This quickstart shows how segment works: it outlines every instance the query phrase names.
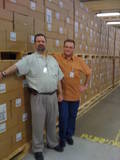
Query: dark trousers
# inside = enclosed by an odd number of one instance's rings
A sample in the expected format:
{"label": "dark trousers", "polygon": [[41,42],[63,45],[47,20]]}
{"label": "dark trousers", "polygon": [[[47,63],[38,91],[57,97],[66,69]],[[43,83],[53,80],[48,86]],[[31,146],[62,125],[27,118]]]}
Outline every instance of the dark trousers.
{"label": "dark trousers", "polygon": [[63,101],[59,103],[59,136],[61,141],[66,141],[67,138],[71,138],[74,135],[75,127],[76,118],[79,105],[79,101],[73,101],[75,102],[67,101]]}

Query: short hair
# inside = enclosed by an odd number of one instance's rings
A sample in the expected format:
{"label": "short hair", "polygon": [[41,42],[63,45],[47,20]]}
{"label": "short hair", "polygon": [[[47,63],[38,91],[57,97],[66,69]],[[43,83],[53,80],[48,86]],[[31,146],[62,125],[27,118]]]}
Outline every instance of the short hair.
{"label": "short hair", "polygon": [[35,33],[34,40],[34,44],[36,41],[37,37],[41,36],[45,38],[45,41],[47,41],[46,36],[45,35],[41,33],[37,33],[36,35]]}
{"label": "short hair", "polygon": [[73,43],[74,45],[74,49],[75,47],[75,41],[72,39],[66,39],[64,42],[64,47],[66,43],[69,42]]}

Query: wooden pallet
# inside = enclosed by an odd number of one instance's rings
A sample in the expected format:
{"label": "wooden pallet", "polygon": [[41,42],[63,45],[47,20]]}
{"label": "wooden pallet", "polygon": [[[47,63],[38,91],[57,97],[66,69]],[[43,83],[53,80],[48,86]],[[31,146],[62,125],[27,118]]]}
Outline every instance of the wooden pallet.
{"label": "wooden pallet", "polygon": [[13,152],[7,157],[2,160],[22,160],[25,156],[30,150],[31,146],[31,141],[30,143],[26,143],[22,146],[17,149]]}
{"label": "wooden pallet", "polygon": [[81,117],[82,116],[86,113],[91,109],[98,103],[112,92],[119,86],[120,86],[120,82],[119,84],[118,82],[114,88],[111,86],[110,86],[98,94],[96,95],[85,103],[79,107],[78,114],[77,113],[77,118]]}

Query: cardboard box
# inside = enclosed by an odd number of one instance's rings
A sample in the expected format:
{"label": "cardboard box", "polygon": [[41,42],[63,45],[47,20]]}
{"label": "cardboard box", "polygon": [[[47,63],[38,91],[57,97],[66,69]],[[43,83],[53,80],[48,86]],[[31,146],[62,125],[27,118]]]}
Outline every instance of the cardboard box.
{"label": "cardboard box", "polygon": [[2,80],[1,82],[0,80],[0,94],[7,93],[8,93],[17,89],[18,89],[22,88],[22,84],[23,86],[21,79],[20,81],[20,77],[19,79],[15,74],[14,76],[12,75],[8,77],[7,78]]}
{"label": "cardboard box", "polygon": [[22,117],[23,112],[25,112],[24,104],[24,100],[22,92],[22,89],[20,88],[18,89],[5,94],[0,94],[0,110],[1,116],[0,123],[5,122],[6,122],[6,129],[8,130],[10,128],[14,127],[20,123],[22,123],[22,118],[18,118],[21,117]]}
{"label": "cardboard box", "polygon": [[8,2],[19,5],[23,6],[27,6],[26,7],[29,5],[29,1],[31,0],[24,0],[26,1],[22,0],[7,0]]}
{"label": "cardboard box", "polygon": [[[1,134],[0,135],[0,159],[6,158],[11,152],[11,146],[12,148],[11,143],[11,136],[9,132],[8,131]],[[1,124],[0,125],[0,129],[2,126],[3,128],[5,123]]]}
{"label": "cardboard box", "polygon": [[11,21],[7,21],[0,19],[0,24],[3,24],[1,25],[0,26],[0,31],[6,32],[4,31],[8,32],[12,32],[13,30],[13,23]]}
{"label": "cardboard box", "polygon": [[[28,0],[27,0],[23,2],[23,0],[22,1],[16,0],[16,3],[12,2],[12,0],[5,0],[5,9],[8,11],[13,11],[19,13],[26,14],[24,15],[29,15],[29,9],[27,8],[27,4]],[[26,4],[26,5],[19,4],[18,1]]]}
{"label": "cardboard box", "polygon": [[17,32],[28,32],[33,33],[33,17],[22,15],[23,14],[14,13],[14,31]]}
{"label": "cardboard box", "polygon": [[27,49],[27,33],[25,32],[7,32],[7,42],[6,49],[12,51],[26,51]]}
{"label": "cardboard box", "polygon": [[1,9],[0,7],[0,19],[10,21],[12,22],[13,20],[13,13],[4,9]]}
{"label": "cardboard box", "polygon": [[13,13],[8,11],[3,10],[5,9],[0,9],[0,24],[3,24],[1,25],[0,26],[0,30],[5,31],[13,31]]}
{"label": "cardboard box", "polygon": [[35,17],[34,20],[34,30],[35,34],[38,33],[45,33],[45,24],[44,15],[41,13],[39,13],[39,16]]}
{"label": "cardboard box", "polygon": [[12,139],[11,144],[11,152],[15,151],[17,149],[23,145],[23,136],[22,127],[19,125],[15,127],[13,127],[10,131],[11,136],[12,134],[11,139]]}

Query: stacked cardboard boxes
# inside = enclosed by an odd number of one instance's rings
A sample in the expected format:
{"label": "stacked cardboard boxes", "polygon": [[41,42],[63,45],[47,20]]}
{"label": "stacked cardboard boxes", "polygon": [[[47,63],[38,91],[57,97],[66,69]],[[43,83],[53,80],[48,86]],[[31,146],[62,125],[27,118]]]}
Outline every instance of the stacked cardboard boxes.
{"label": "stacked cardboard boxes", "polygon": [[116,84],[119,80],[120,82],[120,58],[115,58],[115,76],[114,74],[115,78],[115,82]]}
{"label": "stacked cardboard boxes", "polygon": [[45,3],[45,9],[46,13],[45,20],[45,27],[46,25],[45,32],[49,43],[48,44],[48,50],[52,52],[53,51],[61,52],[63,45],[63,43],[66,38],[73,38],[73,2],[71,1],[70,0],[68,4],[67,1],[58,0],[56,1],[52,1],[46,0]]}
{"label": "stacked cardboard boxes", "polygon": [[[31,139],[31,114],[29,102],[29,95],[27,91],[23,87],[23,79],[18,78],[15,76],[10,76],[6,79],[2,79],[4,80],[0,81],[0,142],[1,140],[0,147],[0,159],[6,158],[8,155],[20,147],[27,142],[29,142]],[[0,71],[2,71],[11,65],[15,63],[15,61],[10,61],[6,60],[8,61],[0,61]]]}

